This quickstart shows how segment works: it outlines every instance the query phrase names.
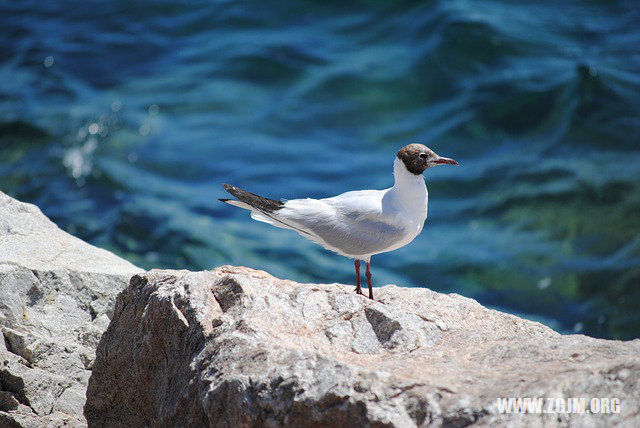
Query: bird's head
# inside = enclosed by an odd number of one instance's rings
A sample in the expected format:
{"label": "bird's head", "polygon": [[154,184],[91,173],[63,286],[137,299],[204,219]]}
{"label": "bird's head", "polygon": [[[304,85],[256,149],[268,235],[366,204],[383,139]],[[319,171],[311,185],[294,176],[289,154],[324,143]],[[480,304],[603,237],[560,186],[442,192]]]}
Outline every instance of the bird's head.
{"label": "bird's head", "polygon": [[397,156],[404,164],[407,170],[411,173],[416,175],[420,175],[427,169],[434,166],[442,164],[459,165],[458,162],[452,159],[439,156],[429,148],[421,144],[414,143],[405,146],[398,151]]}

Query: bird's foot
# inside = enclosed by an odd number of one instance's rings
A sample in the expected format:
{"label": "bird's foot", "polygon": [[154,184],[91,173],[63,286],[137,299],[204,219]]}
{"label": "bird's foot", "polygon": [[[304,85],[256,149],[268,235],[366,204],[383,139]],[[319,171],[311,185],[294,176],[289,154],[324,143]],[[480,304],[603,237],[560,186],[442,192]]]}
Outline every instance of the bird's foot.
{"label": "bird's foot", "polygon": [[368,297],[371,300],[375,302],[377,302],[383,304],[385,303],[381,300],[377,299],[376,300],[373,296],[371,292]]}

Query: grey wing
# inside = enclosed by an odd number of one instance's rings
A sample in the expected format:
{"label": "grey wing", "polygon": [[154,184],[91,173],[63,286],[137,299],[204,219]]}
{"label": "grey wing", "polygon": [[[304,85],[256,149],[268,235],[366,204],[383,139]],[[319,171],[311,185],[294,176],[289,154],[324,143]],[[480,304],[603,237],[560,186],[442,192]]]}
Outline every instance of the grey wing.
{"label": "grey wing", "polygon": [[350,209],[329,204],[323,201],[305,200],[296,200],[289,211],[287,205],[277,214],[283,217],[309,232],[312,236],[304,236],[317,242],[329,249],[348,256],[358,256],[369,255],[383,252],[391,248],[406,237],[406,230],[399,225],[394,224],[379,213],[366,207],[351,206]]}
{"label": "grey wing", "polygon": [[360,215],[356,213],[343,213],[343,221],[340,226],[336,227],[333,225],[322,225],[312,230],[319,235],[330,245],[339,249],[344,253],[350,255],[365,255],[374,254],[385,251],[391,248],[405,237],[405,230],[401,227],[382,220]]}

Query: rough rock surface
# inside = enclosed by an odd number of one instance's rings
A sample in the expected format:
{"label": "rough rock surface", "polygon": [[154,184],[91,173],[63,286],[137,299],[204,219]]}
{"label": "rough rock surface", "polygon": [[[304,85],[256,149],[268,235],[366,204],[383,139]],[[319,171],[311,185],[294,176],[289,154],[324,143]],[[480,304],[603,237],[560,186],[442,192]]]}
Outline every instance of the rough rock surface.
{"label": "rough rock surface", "polygon": [[[277,279],[261,271],[226,266],[207,272],[155,270],[133,277],[129,287],[118,296],[114,317],[99,344],[84,411],[90,426],[122,427],[139,426],[245,427],[250,426],[470,426],[640,426],[640,340],[625,342],[599,340],[579,335],[563,336],[538,323],[484,308],[473,300],[456,295],[444,295],[425,289],[410,289],[388,286],[376,289],[380,304],[354,294],[352,286],[303,284]],[[535,414],[513,415],[499,414],[496,397],[616,397],[621,400],[620,413],[603,415]]]}
{"label": "rough rock surface", "polygon": [[85,400],[86,387],[95,356],[95,349],[112,316],[116,296],[127,284],[130,277],[141,270],[107,251],[96,248],[62,231],[34,206],[16,201],[0,191],[0,427],[85,426],[86,422],[82,413]]}

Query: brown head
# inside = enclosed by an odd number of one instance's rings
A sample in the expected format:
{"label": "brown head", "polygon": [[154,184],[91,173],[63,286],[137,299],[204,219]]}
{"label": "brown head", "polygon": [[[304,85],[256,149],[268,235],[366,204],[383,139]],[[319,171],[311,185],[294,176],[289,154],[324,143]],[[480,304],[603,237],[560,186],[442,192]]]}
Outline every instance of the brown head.
{"label": "brown head", "polygon": [[407,170],[413,174],[418,175],[422,174],[427,169],[433,166],[444,164],[458,165],[458,162],[452,159],[441,157],[427,147],[421,144],[414,143],[403,147],[398,151],[397,156],[404,164]]}

